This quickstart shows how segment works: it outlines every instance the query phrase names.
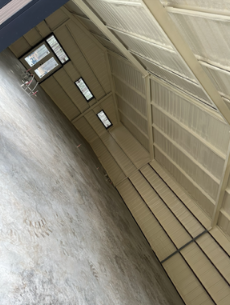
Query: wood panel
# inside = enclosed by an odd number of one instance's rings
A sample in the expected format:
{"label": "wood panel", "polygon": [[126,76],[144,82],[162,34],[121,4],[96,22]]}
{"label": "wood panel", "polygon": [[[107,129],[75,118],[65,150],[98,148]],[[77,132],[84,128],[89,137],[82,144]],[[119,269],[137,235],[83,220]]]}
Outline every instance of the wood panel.
{"label": "wood panel", "polygon": [[83,117],[74,123],[74,125],[79,131],[82,135],[90,144],[95,141],[98,137],[98,136],[94,130],[90,125],[87,120]]}
{"label": "wood panel", "polygon": [[42,37],[36,28],[32,28],[31,30],[24,35],[24,37],[30,45],[31,47],[34,46],[39,43],[42,39]]}
{"label": "wood panel", "polygon": [[55,12],[45,19],[50,29],[53,30],[60,26],[62,24],[69,19],[67,15],[60,9],[59,9],[55,11]]}
{"label": "wood panel", "polygon": [[85,110],[89,108],[89,106],[85,99],[80,92],[74,83],[71,79],[66,72],[66,69],[64,65],[64,69],[60,69],[59,71],[54,74],[54,77],[58,82],[60,86],[65,91],[68,96],[76,106],[82,114]]}
{"label": "wood panel", "polygon": [[28,51],[29,51],[31,47],[27,40],[23,37],[21,37],[10,46],[9,47],[9,48],[17,58],[19,58]]}
{"label": "wood panel", "polygon": [[53,76],[51,76],[41,84],[41,86],[51,98],[69,120],[71,120],[77,117],[80,113],[79,111],[72,101],[65,92],[60,86],[59,84]]}
{"label": "wood panel", "polygon": [[137,168],[139,168],[144,165],[149,161],[149,154],[140,144],[131,134],[124,126],[120,124],[119,126],[110,132],[113,137],[120,146],[124,151]]}
{"label": "wood panel", "polygon": [[[56,31],[56,35],[61,44],[64,46],[66,52],[70,58],[75,68],[83,78],[91,91],[94,95],[97,100],[98,100],[104,96],[106,94],[101,86],[83,54],[74,40],[71,34],[65,26],[63,26]],[[84,43],[84,41],[80,42],[78,43]]]}
{"label": "wood panel", "polygon": [[39,33],[43,38],[48,36],[51,32],[50,28],[49,27],[45,21],[43,19],[43,21],[39,23],[36,27],[36,29],[37,29]]}
{"label": "wood panel", "polygon": [[114,184],[115,185],[119,184],[119,183],[125,179],[125,176],[122,170],[117,163],[105,146],[101,140],[99,138],[94,141],[91,144],[92,147],[99,160],[108,174],[108,175]]}

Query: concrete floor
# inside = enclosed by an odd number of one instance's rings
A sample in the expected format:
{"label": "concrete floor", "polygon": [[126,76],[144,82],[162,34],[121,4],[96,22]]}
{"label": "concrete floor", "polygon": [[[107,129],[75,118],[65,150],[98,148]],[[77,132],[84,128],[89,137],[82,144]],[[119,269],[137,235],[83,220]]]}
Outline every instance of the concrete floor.
{"label": "concrete floor", "polygon": [[161,267],[143,236],[117,192],[106,180],[102,169],[92,150],[44,92],[39,88],[38,98],[31,98],[20,88],[22,66],[9,50],[5,50],[0,56],[0,211],[0,305],[38,304],[121,305],[136,305],[171,304],[179,305],[183,303]]}

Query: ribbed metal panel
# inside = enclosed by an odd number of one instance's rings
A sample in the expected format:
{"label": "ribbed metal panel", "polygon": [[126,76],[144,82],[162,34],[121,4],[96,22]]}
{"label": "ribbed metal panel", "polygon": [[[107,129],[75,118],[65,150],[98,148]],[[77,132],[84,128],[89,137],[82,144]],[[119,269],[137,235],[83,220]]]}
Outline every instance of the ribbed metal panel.
{"label": "ribbed metal panel", "polygon": [[137,110],[146,117],[147,116],[146,111],[146,100],[140,95],[135,91],[133,90],[121,81],[118,78],[114,77],[115,91],[128,102],[131,106]]}
{"label": "ribbed metal panel", "polygon": [[80,113],[78,109],[73,102],[68,96],[66,93],[60,86],[53,76],[51,76],[41,84],[42,87],[55,103],[66,116],[69,120],[71,120],[78,116]]}
{"label": "ribbed metal panel", "polygon": [[118,96],[117,97],[117,102],[118,108],[125,116],[129,118],[130,121],[134,124],[146,135],[148,135],[148,128],[147,119],[146,119],[141,116],[125,101]]}
{"label": "ribbed metal panel", "polygon": [[217,0],[219,1],[213,0],[159,0],[163,3],[161,4],[176,6],[182,7],[186,7],[200,9],[209,10],[214,12],[225,13],[230,11],[230,4],[228,0]]}
{"label": "ribbed metal panel", "polygon": [[151,82],[152,92],[152,99],[154,103],[174,117],[179,121],[198,134],[207,141],[211,143],[215,147],[222,152],[226,153],[228,145],[229,137],[229,126],[224,122],[218,119],[196,105],[190,101],[152,80]]}
{"label": "ribbed metal panel", "polygon": [[127,35],[127,34],[116,31],[115,33],[132,52],[137,53],[165,67],[181,74],[188,78],[195,80],[194,76],[191,72],[178,54],[174,51],[170,49],[167,49],[155,44],[152,44],[151,42],[132,36]]}
{"label": "ribbed metal panel", "polygon": [[211,198],[216,199],[219,184],[215,181],[204,171],[187,156],[184,152],[179,149],[161,133],[154,128],[154,141],[159,148],[173,161],[186,173],[208,194]]}
{"label": "ribbed metal panel", "polygon": [[205,63],[202,63],[202,65],[205,71],[209,77],[212,81],[216,88],[220,93],[225,95],[229,97],[230,99],[230,85],[229,87],[230,81],[230,72],[224,70]]}
{"label": "ribbed metal panel", "polygon": [[129,63],[122,59],[118,59],[118,58],[112,55],[109,56],[112,72],[112,73],[122,79],[133,87],[138,90],[142,93],[145,94],[145,88],[144,79],[142,78],[142,74],[129,64]]}
{"label": "ribbed metal panel", "polygon": [[149,141],[147,137],[144,137],[142,132],[140,132],[140,131],[133,122],[130,121],[123,113],[119,112],[120,120],[123,124],[129,131],[141,144],[148,152],[149,150]]}
{"label": "ribbed metal panel", "polygon": [[149,154],[140,144],[130,133],[123,125],[119,125],[114,129],[110,131],[110,132],[113,137],[123,150],[137,168],[139,168],[145,164],[149,161]]}
{"label": "ribbed metal panel", "polygon": [[204,101],[212,106],[216,108],[212,102],[208,97],[203,90],[199,85],[184,78],[168,70],[163,69],[163,67],[158,66],[153,63],[143,59],[144,58],[139,58],[141,62],[145,65],[147,69],[156,75],[170,83],[181,89],[189,94],[194,96]]}
{"label": "ribbed metal panel", "polygon": [[157,108],[153,106],[153,121],[160,129],[165,134],[174,141],[183,149],[197,161],[215,176],[219,179],[221,178],[224,165],[224,159],[218,155],[200,140],[194,136],[187,130],[183,128],[178,124],[163,113]]}
{"label": "ribbed metal panel", "polygon": [[156,147],[155,149],[155,158],[157,162],[159,162],[162,167],[166,169],[183,188],[196,200],[198,205],[206,212],[208,216],[212,215],[214,210],[214,206],[212,202],[205,196],[197,186],[193,184],[193,183],[182,171],[178,169],[178,167],[173,164],[168,157],[160,152]]}
{"label": "ribbed metal panel", "polygon": [[203,17],[197,16],[186,15],[186,11],[182,11],[182,14],[170,13],[171,17],[181,32],[185,40],[195,54],[200,56],[208,61],[211,60],[212,62],[220,64],[224,67],[228,67],[230,70],[230,60],[229,56],[230,42],[230,22],[224,22],[220,20],[215,20],[204,18],[205,14],[201,15]]}
{"label": "ribbed metal panel", "polygon": [[113,4],[113,3],[96,0],[92,0],[88,2],[96,11],[108,26],[128,32],[139,36],[146,37],[152,40],[160,43],[169,47],[172,47],[169,40],[163,31],[155,20],[147,11],[142,5],[126,5],[123,3]]}

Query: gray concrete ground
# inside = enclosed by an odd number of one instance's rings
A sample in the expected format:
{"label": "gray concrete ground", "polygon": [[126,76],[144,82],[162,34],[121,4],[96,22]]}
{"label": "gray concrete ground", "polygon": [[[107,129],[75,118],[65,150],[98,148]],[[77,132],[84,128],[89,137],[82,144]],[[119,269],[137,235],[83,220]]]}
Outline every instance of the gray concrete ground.
{"label": "gray concrete ground", "polygon": [[38,98],[31,98],[20,88],[22,66],[9,50],[5,50],[0,56],[0,230],[0,305],[38,304],[125,305],[182,304],[181,300],[154,255],[116,190],[106,180],[98,160],[88,145],[44,92],[39,88]]}

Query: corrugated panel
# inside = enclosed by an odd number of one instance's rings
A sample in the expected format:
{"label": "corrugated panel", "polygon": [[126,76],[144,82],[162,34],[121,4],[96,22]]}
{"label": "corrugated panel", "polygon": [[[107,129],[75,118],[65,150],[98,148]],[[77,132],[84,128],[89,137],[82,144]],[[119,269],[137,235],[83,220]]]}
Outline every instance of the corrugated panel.
{"label": "corrugated panel", "polygon": [[117,29],[131,33],[135,35],[142,36],[146,37],[152,40],[167,46],[171,48],[171,43],[163,31],[155,20],[147,10],[140,4],[125,5],[124,3],[120,3],[116,4],[111,3],[97,0],[90,0],[90,4],[97,12],[107,25]]}
{"label": "corrugated panel", "polygon": [[103,166],[107,173],[110,178],[115,185],[119,184],[119,183],[125,179],[125,176],[123,172],[108,150],[107,149],[101,140],[101,139],[98,138],[98,139],[92,142],[91,145],[93,149],[99,160]]}
{"label": "corrugated panel", "polygon": [[144,64],[147,69],[148,70],[156,75],[170,83],[186,92],[187,93],[194,96],[195,97],[204,101],[208,104],[215,108],[216,108],[212,102],[208,97],[203,90],[199,85],[184,78],[168,70],[166,70],[161,67],[156,65],[152,62],[150,62],[142,58],[139,58],[142,63]]}
{"label": "corrugated panel", "polygon": [[59,71],[54,74],[54,78],[58,81],[59,84],[63,89],[72,101],[80,111],[81,113],[87,109],[89,108],[89,106],[85,99],[80,92],[74,83],[68,75],[65,70],[66,69],[60,69]]}
{"label": "corrugated panel", "polygon": [[118,96],[116,98],[119,111],[120,111],[134,124],[146,135],[148,135],[148,126],[147,119],[146,119],[141,116],[125,101]]}
{"label": "corrugated panel", "polygon": [[167,184],[174,192],[176,194],[177,198],[180,198],[183,202],[193,214],[202,224],[205,228],[209,228],[210,226],[210,220],[206,214],[199,208],[197,204],[191,197],[188,193],[186,193],[184,188],[167,172],[156,160],[152,160],[150,163],[151,166],[156,172]]}
{"label": "corrugated panel", "polygon": [[98,135],[96,133],[85,118],[83,117],[82,117],[74,123],[74,125],[79,131],[82,135],[90,144],[98,138]]}
{"label": "corrugated panel", "polygon": [[162,47],[145,40],[132,36],[127,35],[127,34],[116,31],[115,33],[132,52],[142,55],[150,60],[155,62],[166,68],[173,70],[186,77],[192,79],[196,81],[194,76],[180,57],[176,52],[170,49],[162,48]]}
{"label": "corrugated panel", "polygon": [[114,129],[110,131],[110,132],[113,137],[137,168],[139,168],[145,164],[149,161],[149,154],[123,125],[119,125]]}
{"label": "corrugated panel", "polygon": [[174,246],[167,235],[154,217],[151,213],[146,205],[130,182],[126,180],[118,185],[117,188],[119,192],[141,229],[144,234],[148,240],[152,248],[156,254],[159,259],[162,260],[168,256],[176,250],[175,246]]}
{"label": "corrugated panel", "polygon": [[126,176],[130,176],[136,169],[136,168],[133,164],[120,147],[113,138],[108,132],[105,132],[101,137],[101,139],[104,144],[107,148],[118,164]]}
{"label": "corrugated panel", "polygon": [[139,142],[148,152],[149,150],[149,141],[148,137],[143,136],[143,132],[142,134],[139,129],[125,116],[120,112],[119,113],[120,119],[122,123],[129,131]]}
{"label": "corrugated panel", "polygon": [[143,77],[142,79],[142,74],[138,71],[130,64],[125,60],[123,59],[119,59],[118,57],[110,55],[109,57],[112,73],[116,76],[122,79],[133,87],[135,88],[142,93],[145,94],[145,85]]}
{"label": "corrugated panel", "polygon": [[124,56],[123,53],[120,52],[112,42],[107,39],[104,38],[97,35],[94,35],[99,42],[106,48],[109,50],[110,50],[122,56]]}
{"label": "corrugated panel", "polygon": [[189,158],[185,153],[178,149],[175,145],[159,132],[154,128],[154,141],[159,148],[172,160],[186,173],[192,178],[194,182],[198,184],[209,196],[215,200],[217,195],[219,184],[210,176],[202,169]]}
{"label": "corrugated panel", "polygon": [[17,58],[19,58],[24,54],[31,49],[31,47],[29,43],[28,43],[24,37],[22,37],[20,38],[11,45],[9,47],[10,49],[14,54]]}
{"label": "corrugated panel", "polygon": [[204,17],[208,17],[208,14],[203,14],[200,16],[192,16],[187,14],[186,11],[181,10],[182,15],[175,12],[169,14],[181,32],[185,40],[195,54],[200,56],[203,58],[220,64],[224,67],[230,68],[230,60],[229,56],[230,42],[229,36],[230,30],[230,24],[228,19],[228,22],[223,22],[220,20],[211,20]]}
{"label": "corrugated panel", "polygon": [[127,101],[130,105],[137,110],[146,117],[147,116],[146,111],[146,101],[143,97],[126,85],[121,81],[117,78],[115,77],[113,78],[115,87],[116,94],[117,93]]}
{"label": "corrugated panel", "polygon": [[48,17],[45,19],[47,23],[51,30],[53,30],[55,29],[69,19],[67,15],[60,9],[58,9]]}
{"label": "corrugated panel", "polygon": [[208,64],[201,62],[202,65],[205,71],[209,77],[212,81],[218,91],[223,95],[223,94],[229,97],[230,97],[230,85],[229,87],[230,79],[230,72],[218,68]]}
{"label": "corrugated panel", "polygon": [[217,0],[219,1],[213,0],[160,0],[163,4],[174,5],[172,6],[188,7],[192,8],[193,7],[197,9],[198,8],[208,10],[215,12],[219,12],[226,13],[230,11],[230,4],[228,0]]}
{"label": "corrugated panel", "polygon": [[73,21],[70,21],[67,26],[68,30],[70,31],[72,35],[78,43],[78,47],[80,48],[91,68],[94,72],[100,84],[106,93],[110,92],[111,90],[110,81],[108,73],[106,61],[106,57],[104,56],[107,56],[96,44],[92,39],[90,36],[86,35],[84,31],[77,26]]}
{"label": "corrugated panel", "polygon": [[200,304],[209,305],[214,305],[214,302],[210,298],[203,287],[201,285],[199,281],[194,274],[180,254],[178,253],[164,263],[163,266],[181,295],[186,304],[187,305],[196,305]]}
{"label": "corrugated panel", "polygon": [[151,83],[151,89],[152,99],[159,107],[163,109],[179,121],[199,135],[219,150],[226,153],[228,145],[229,137],[229,126],[225,122],[220,120],[183,97],[170,90],[158,83],[152,80]]}
{"label": "corrugated panel", "polygon": [[155,157],[156,161],[160,163],[160,165],[168,171],[175,179],[191,196],[193,198],[197,201],[198,206],[200,206],[206,213],[210,218],[213,215],[214,205],[204,194],[192,181],[190,177],[190,179],[184,174],[182,170],[181,170],[165,155],[155,147]]}
{"label": "corrugated panel", "polygon": [[[66,27],[61,27],[61,28],[57,30],[55,34],[62,45],[63,45],[66,52],[70,58],[72,62],[72,63],[76,69],[84,79],[91,91],[98,100],[105,95],[104,91],[93,72],[90,67],[87,61],[74,40],[70,33]],[[78,43],[82,43],[84,42],[80,42]]]}
{"label": "corrugated panel", "polygon": [[80,113],[76,106],[74,104],[70,99],[63,89],[60,86],[53,76],[51,76],[41,84],[41,86],[51,98],[60,109],[66,116],[69,120],[71,120],[77,117]]}
{"label": "corrugated panel", "polygon": [[42,39],[42,37],[36,28],[34,28],[32,29],[24,35],[24,37],[28,42],[31,46],[34,46],[39,43]]}
{"label": "corrugated panel", "polygon": [[194,136],[187,130],[184,129],[174,121],[166,115],[160,111],[160,107],[159,109],[153,106],[153,121],[167,136],[178,144],[181,148],[185,150],[197,161],[215,176],[219,179],[221,178],[224,165],[224,159],[219,156],[212,150],[201,141]]}
{"label": "corrugated panel", "polygon": [[41,36],[44,37],[48,36],[51,32],[51,31],[46,22],[43,19],[43,21],[39,23],[36,27],[36,28]]}

